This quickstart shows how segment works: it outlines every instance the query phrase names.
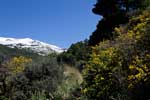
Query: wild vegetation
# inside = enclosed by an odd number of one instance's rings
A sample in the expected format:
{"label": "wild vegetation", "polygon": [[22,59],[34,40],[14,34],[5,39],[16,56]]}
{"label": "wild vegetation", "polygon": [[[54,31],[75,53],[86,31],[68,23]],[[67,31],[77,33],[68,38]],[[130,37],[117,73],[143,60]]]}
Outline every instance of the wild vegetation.
{"label": "wild vegetation", "polygon": [[100,44],[92,48],[92,53],[90,58],[84,71],[84,80],[85,78],[83,89],[83,93],[87,95],[89,98],[93,99],[108,100],[112,99],[121,100],[146,100],[150,98],[149,95],[149,63],[149,50],[149,42],[150,44],[149,38],[150,32],[149,34],[150,26],[150,10],[146,10],[135,16],[130,19],[128,24],[118,27],[115,28],[115,32],[119,32],[116,34],[118,34],[122,33],[117,38],[113,40],[109,40],[101,42]]}
{"label": "wild vegetation", "polygon": [[112,0],[108,1],[104,0],[97,0],[96,4],[92,11],[97,14],[103,17],[98,23],[97,28],[92,34],[88,40],[81,41],[71,45],[69,49],[61,54],[57,54],[53,53],[46,56],[41,56],[31,52],[24,50],[20,50],[16,48],[9,48],[1,45],[0,48],[0,100],[67,100],[150,100],[150,10],[149,3],[150,5],[150,0]]}

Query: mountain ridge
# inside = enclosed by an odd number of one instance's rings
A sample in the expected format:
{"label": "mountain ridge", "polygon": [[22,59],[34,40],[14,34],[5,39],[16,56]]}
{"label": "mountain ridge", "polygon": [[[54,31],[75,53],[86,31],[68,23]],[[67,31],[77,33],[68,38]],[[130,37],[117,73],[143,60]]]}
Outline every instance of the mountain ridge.
{"label": "mountain ridge", "polygon": [[46,43],[38,40],[34,40],[30,38],[14,38],[4,37],[0,37],[0,44],[4,45],[11,48],[25,49],[33,51],[34,53],[38,53],[40,55],[46,55],[52,53],[61,53],[65,50],[57,46]]}

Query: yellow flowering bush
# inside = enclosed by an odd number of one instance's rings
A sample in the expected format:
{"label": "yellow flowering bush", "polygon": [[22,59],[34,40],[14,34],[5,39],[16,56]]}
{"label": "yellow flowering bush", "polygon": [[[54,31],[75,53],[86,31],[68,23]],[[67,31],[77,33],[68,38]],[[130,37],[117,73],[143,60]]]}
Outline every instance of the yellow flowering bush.
{"label": "yellow flowering bush", "polygon": [[8,61],[5,65],[10,71],[14,74],[22,72],[25,68],[25,64],[32,62],[32,59],[30,58],[25,57],[21,56],[17,57],[14,57]]}
{"label": "yellow flowering bush", "polygon": [[[117,33],[121,35],[117,38],[113,40],[109,40],[101,42],[100,44],[94,47],[92,47],[92,52],[89,60],[83,72],[84,80],[83,85],[82,92],[91,99],[98,100],[108,100],[112,99],[121,100],[139,100],[138,97],[142,98],[141,100],[145,100],[149,98],[150,98],[149,94],[150,90],[149,91],[150,82],[149,78],[150,74],[150,11],[144,11],[138,16],[134,16],[134,17],[130,19],[129,23],[123,26],[117,27],[113,30]],[[141,91],[145,91],[146,90],[148,91],[143,95]]]}
{"label": "yellow flowering bush", "polygon": [[[136,58],[135,56],[135,61],[134,59],[131,65],[129,65],[129,69],[131,74],[128,75],[128,79],[129,83],[128,88],[133,88],[135,84],[136,85],[137,84],[142,80],[146,81],[147,79],[146,80],[147,75],[150,75],[150,70],[149,66],[144,63],[142,62],[144,62],[143,59],[142,59],[137,56]],[[148,56],[150,55],[145,55]]]}

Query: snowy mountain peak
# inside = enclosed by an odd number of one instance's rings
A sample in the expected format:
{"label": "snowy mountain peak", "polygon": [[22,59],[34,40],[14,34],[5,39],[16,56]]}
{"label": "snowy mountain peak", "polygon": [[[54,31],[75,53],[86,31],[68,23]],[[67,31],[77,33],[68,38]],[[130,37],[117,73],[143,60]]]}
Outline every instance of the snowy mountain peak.
{"label": "snowy mountain peak", "polygon": [[57,52],[55,53],[60,53],[64,51],[65,50],[61,48],[54,45],[53,45],[46,43],[36,40],[34,40],[30,38],[16,39],[18,38],[10,38],[0,37],[0,44],[5,45],[12,48],[16,47],[20,49],[27,49],[32,50],[32,51],[41,55],[46,55],[50,53]]}

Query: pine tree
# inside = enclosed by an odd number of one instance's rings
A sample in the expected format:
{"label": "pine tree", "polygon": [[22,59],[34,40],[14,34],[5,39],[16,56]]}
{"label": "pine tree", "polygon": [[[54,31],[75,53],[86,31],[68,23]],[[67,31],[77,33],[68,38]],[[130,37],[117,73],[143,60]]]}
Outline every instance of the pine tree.
{"label": "pine tree", "polygon": [[111,39],[113,35],[112,32],[114,28],[115,27],[119,25],[119,24],[123,24],[127,22],[128,20],[127,16],[126,15],[126,9],[122,9],[122,8],[125,4],[123,3],[126,3],[120,0],[109,0],[109,2],[105,0],[97,0],[97,2],[95,6],[92,10],[94,14],[97,14],[103,16],[103,19],[100,20],[97,26],[97,28],[90,37],[89,41],[89,45],[92,46],[96,45],[97,44],[101,41],[108,39]]}
{"label": "pine tree", "polygon": [[99,15],[103,17],[99,22],[97,26],[97,29],[93,32],[91,36],[90,35],[89,44],[90,46],[94,46],[98,44],[99,42],[104,40],[111,39],[113,38],[113,34],[114,28],[119,26],[120,24],[124,24],[128,22],[128,17],[127,13],[130,11],[137,9],[141,9],[145,8],[148,4],[145,3],[150,0],[108,0],[110,1],[106,0],[97,0],[97,3],[96,3],[94,8],[92,9],[93,13]]}

